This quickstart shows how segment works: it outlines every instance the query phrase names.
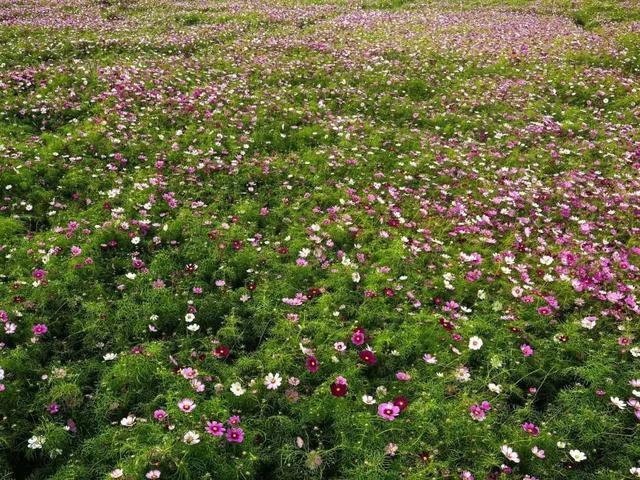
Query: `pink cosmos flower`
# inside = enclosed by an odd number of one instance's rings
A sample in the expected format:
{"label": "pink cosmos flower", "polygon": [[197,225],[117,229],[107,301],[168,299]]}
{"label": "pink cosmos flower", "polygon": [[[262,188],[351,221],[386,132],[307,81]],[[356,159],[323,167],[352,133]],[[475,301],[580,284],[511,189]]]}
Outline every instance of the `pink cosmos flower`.
{"label": "pink cosmos flower", "polygon": [[186,379],[192,379],[198,376],[198,371],[190,367],[187,367],[180,370],[181,375]]}
{"label": "pink cosmos flower", "polygon": [[545,457],[545,451],[536,446],[534,446],[531,451],[532,451],[533,455],[540,459],[544,459]]}
{"label": "pink cosmos flower", "polygon": [[395,456],[398,449],[398,445],[394,443],[388,443],[385,447],[385,454],[386,454],[393,457],[394,456]]}
{"label": "pink cosmos flower", "polygon": [[352,335],[351,340],[354,345],[359,346],[365,343],[365,333],[363,329],[359,328],[357,329],[356,329]]}
{"label": "pink cosmos flower", "polygon": [[244,432],[242,428],[238,427],[236,428],[231,428],[226,431],[226,438],[228,442],[233,443],[242,443],[244,439]]}
{"label": "pink cosmos flower", "polygon": [[434,356],[428,353],[425,353],[423,356],[423,361],[424,359],[425,363],[433,365],[433,364],[437,364],[437,358]]}
{"label": "pink cosmos flower", "polygon": [[48,329],[46,325],[44,324],[37,324],[32,327],[32,331],[34,335],[39,336],[41,336],[47,333]]}
{"label": "pink cosmos flower", "polygon": [[43,280],[46,276],[47,275],[47,271],[42,269],[35,269],[32,273],[33,278],[39,281]]}
{"label": "pink cosmos flower", "polygon": [[188,413],[192,412],[195,408],[196,406],[195,402],[191,399],[187,398],[185,398],[180,401],[179,400],[178,406],[183,412]]}
{"label": "pink cosmos flower", "polygon": [[534,424],[530,422],[526,422],[521,425],[521,426],[524,431],[528,433],[532,436],[537,436],[541,433],[539,427]]}
{"label": "pink cosmos flower", "polygon": [[520,347],[520,348],[522,352],[525,357],[529,357],[533,355],[534,354],[534,350],[530,345],[526,344],[522,344]]}
{"label": "pink cosmos flower", "polygon": [[154,411],[154,419],[158,421],[162,421],[166,419],[168,415],[166,411],[162,409],[158,409]]}
{"label": "pink cosmos flower", "polygon": [[474,404],[469,407],[469,411],[472,418],[477,421],[482,421],[486,418],[486,414],[484,410],[478,405]]}
{"label": "pink cosmos flower", "polygon": [[379,405],[378,410],[378,415],[384,419],[389,421],[393,421],[400,413],[400,408],[392,403],[388,401],[387,403],[383,403]]}
{"label": "pink cosmos flower", "polygon": [[219,422],[215,421],[209,421],[206,425],[206,432],[213,436],[218,437],[222,436],[226,430],[223,424]]}

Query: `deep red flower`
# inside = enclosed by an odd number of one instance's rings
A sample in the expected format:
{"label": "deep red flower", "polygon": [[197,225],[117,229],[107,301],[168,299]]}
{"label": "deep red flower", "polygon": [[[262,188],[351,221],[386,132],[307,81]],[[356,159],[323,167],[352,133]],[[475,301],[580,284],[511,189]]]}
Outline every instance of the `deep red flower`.
{"label": "deep red flower", "polygon": [[335,382],[330,385],[331,392],[333,396],[339,397],[343,397],[347,394],[348,388],[346,384],[340,384],[336,382]]}
{"label": "deep red flower", "polygon": [[404,396],[401,395],[396,397],[393,400],[393,404],[398,407],[400,408],[400,412],[402,412],[408,407],[409,403],[408,399]]}
{"label": "deep red flower", "polygon": [[230,348],[225,345],[221,344],[217,346],[216,346],[213,352],[213,355],[220,359],[225,359],[229,356],[230,352]]}
{"label": "deep red flower", "polygon": [[319,365],[319,364],[315,356],[311,355],[309,355],[306,360],[305,362],[307,370],[312,373],[316,373],[318,371]]}
{"label": "deep red flower", "polygon": [[451,331],[456,328],[456,325],[452,322],[451,321],[444,318],[440,318],[439,322],[440,324],[445,330],[450,331]]}
{"label": "deep red flower", "polygon": [[359,353],[359,355],[360,359],[369,365],[374,365],[378,362],[373,352],[369,350],[364,350]]}

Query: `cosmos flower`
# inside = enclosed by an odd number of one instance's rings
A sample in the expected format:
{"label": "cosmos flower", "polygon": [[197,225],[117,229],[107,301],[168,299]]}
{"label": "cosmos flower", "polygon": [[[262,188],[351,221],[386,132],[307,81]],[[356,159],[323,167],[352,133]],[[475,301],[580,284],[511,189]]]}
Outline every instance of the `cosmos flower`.
{"label": "cosmos flower", "polygon": [[158,421],[164,421],[168,416],[167,412],[165,410],[161,409],[158,409],[154,411],[154,419]]}
{"label": "cosmos flower", "polygon": [[587,459],[587,458],[586,454],[576,449],[570,449],[569,454],[574,461],[577,462],[581,462]]}
{"label": "cosmos flower", "polygon": [[46,325],[44,324],[36,324],[32,327],[32,331],[35,336],[41,336],[47,333],[48,329]]}
{"label": "cosmos flower", "polygon": [[308,371],[312,373],[316,373],[318,371],[319,365],[319,364],[315,356],[311,355],[310,355],[306,358],[305,363],[305,365]]}
{"label": "cosmos flower", "polygon": [[44,436],[40,436],[34,435],[28,439],[28,448],[34,450],[38,449],[42,449],[45,442],[46,442],[46,438]]}
{"label": "cosmos flower", "polygon": [[534,424],[530,422],[526,422],[521,425],[521,426],[523,430],[532,436],[538,436],[540,433],[540,429]]}
{"label": "cosmos flower", "polygon": [[385,403],[381,403],[378,407],[378,415],[384,419],[389,421],[393,421],[400,413],[400,408],[390,402]]}
{"label": "cosmos flower", "polygon": [[482,339],[476,336],[474,336],[469,339],[469,343],[468,348],[471,350],[479,350],[483,347],[483,343]]}
{"label": "cosmos flower", "polygon": [[208,421],[206,424],[206,430],[210,435],[218,437],[223,435],[226,430],[223,424],[219,422],[213,421]]}
{"label": "cosmos flower", "polygon": [[242,443],[244,440],[244,432],[242,428],[238,427],[234,428],[231,428],[227,429],[226,434],[226,438],[228,442],[233,443]]}
{"label": "cosmos flower", "polygon": [[242,386],[240,382],[234,382],[230,387],[230,391],[236,396],[242,396],[246,391]]}
{"label": "cosmos flower", "polygon": [[544,459],[545,457],[545,451],[536,446],[534,446],[531,450],[534,456],[540,459]]}
{"label": "cosmos flower", "polygon": [[178,402],[178,406],[180,410],[186,413],[190,413],[191,412],[195,409],[196,405],[194,401],[193,400],[188,398],[184,398]]}
{"label": "cosmos flower", "polygon": [[274,374],[270,372],[264,378],[264,385],[270,390],[276,390],[281,386],[282,382],[282,378],[279,373]]}
{"label": "cosmos flower", "polygon": [[136,416],[132,415],[128,415],[128,416],[121,419],[120,424],[123,426],[127,427],[131,427],[135,425],[136,421]]}
{"label": "cosmos flower", "polygon": [[200,441],[200,436],[195,432],[191,431],[187,431],[184,435],[183,437],[183,441],[185,444],[192,445],[198,444]]}
{"label": "cosmos flower", "polygon": [[506,458],[511,461],[515,463],[519,463],[520,461],[519,455],[510,447],[506,445],[502,445],[501,450],[501,451]]}

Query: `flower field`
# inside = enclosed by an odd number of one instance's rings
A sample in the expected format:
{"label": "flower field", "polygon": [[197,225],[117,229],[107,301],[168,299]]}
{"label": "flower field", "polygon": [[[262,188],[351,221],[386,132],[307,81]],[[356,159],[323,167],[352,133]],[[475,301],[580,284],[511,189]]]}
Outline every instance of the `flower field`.
{"label": "flower field", "polygon": [[242,479],[620,480],[640,478],[640,4],[635,0],[0,0],[0,478],[8,480],[168,479]]}

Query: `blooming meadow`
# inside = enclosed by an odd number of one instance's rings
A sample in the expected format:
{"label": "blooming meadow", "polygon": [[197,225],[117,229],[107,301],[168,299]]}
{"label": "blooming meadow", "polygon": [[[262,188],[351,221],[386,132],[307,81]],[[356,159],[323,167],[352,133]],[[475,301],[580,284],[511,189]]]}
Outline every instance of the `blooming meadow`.
{"label": "blooming meadow", "polygon": [[640,475],[640,6],[635,1],[599,0],[415,1],[405,0],[5,0],[0,3],[0,473],[1,479],[405,479],[462,480],[633,479]]}

